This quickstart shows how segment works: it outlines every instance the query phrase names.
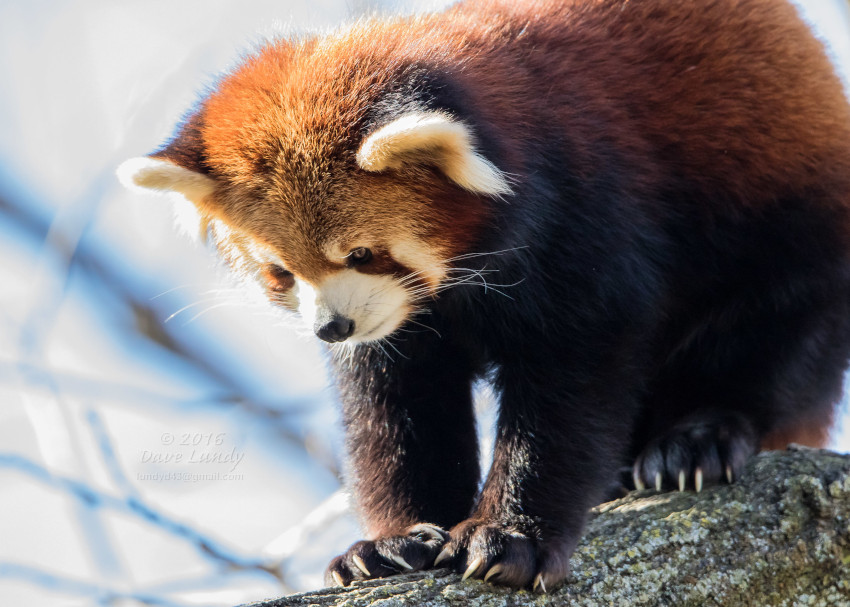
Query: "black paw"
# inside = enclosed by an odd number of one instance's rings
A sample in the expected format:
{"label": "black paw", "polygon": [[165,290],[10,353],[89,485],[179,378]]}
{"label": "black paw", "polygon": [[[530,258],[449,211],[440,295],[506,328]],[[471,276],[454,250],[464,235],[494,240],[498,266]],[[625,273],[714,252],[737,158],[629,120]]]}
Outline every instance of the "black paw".
{"label": "black paw", "polygon": [[563,582],[569,573],[568,559],[558,555],[551,557],[541,550],[539,541],[521,532],[483,521],[470,519],[454,527],[450,532],[451,538],[437,557],[433,565],[453,568],[463,575],[463,579],[476,578],[492,583],[517,588],[529,587],[536,591],[547,592]]}
{"label": "black paw", "polygon": [[384,577],[402,573],[430,568],[440,550],[449,537],[448,533],[439,527],[424,523],[411,526],[405,535],[387,537],[372,541],[361,541],[354,544],[344,553],[331,561],[325,573],[325,582],[327,586],[348,586],[352,581]]}
{"label": "black paw", "polygon": [[732,483],[748,460],[757,450],[757,439],[751,425],[742,417],[729,414],[698,414],[675,426],[666,434],[651,441],[634,463],[633,480],[636,488],[675,489],[682,491],[689,487],[699,492],[704,485],[725,482]]}

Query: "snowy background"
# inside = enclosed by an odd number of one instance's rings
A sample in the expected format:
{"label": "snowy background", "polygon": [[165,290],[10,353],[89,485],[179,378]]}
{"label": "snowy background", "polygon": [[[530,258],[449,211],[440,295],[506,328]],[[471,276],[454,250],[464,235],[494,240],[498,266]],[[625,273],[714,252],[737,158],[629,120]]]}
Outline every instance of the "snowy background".
{"label": "snowy background", "polygon": [[[263,306],[247,301],[203,248],[176,233],[167,200],[123,192],[112,174],[121,160],[153,150],[162,143],[205,85],[261,40],[289,32],[330,27],[372,9],[410,12],[440,5],[440,1],[398,4],[332,0],[146,0],[0,0],[0,604],[23,607],[54,605],[228,605],[319,587],[327,560],[359,536],[340,489],[341,441],[318,343],[295,335]],[[850,10],[845,0],[808,0],[806,9],[845,75],[850,71]],[[850,422],[846,414],[833,442],[836,449],[850,452]]]}

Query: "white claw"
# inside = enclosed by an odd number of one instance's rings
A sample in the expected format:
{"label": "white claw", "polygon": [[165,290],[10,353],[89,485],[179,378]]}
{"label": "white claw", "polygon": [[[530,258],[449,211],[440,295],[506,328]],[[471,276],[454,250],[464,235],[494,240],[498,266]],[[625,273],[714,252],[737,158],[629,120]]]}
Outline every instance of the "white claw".
{"label": "white claw", "polygon": [[411,535],[422,533],[428,535],[430,540],[440,541],[444,541],[446,537],[441,529],[433,525],[425,523],[416,525],[408,530],[408,534]]}
{"label": "white claw", "polygon": [[486,582],[492,577],[502,572],[504,568],[502,564],[499,563],[490,568],[490,570],[484,575],[484,582]]}
{"label": "white claw", "polygon": [[359,570],[360,569],[362,573],[371,578],[371,574],[362,558],[358,555],[352,555],[352,559]]}
{"label": "white claw", "polygon": [[535,578],[532,591],[537,592],[539,586],[542,592],[546,595],[547,591],[543,577],[542,572],[537,574]]}
{"label": "white claw", "polygon": [[725,470],[727,482],[730,484],[734,483],[733,482],[733,473],[731,468],[732,467],[727,465]]}
{"label": "white claw", "polygon": [[678,479],[679,491],[682,492],[685,490],[686,476],[685,472],[684,470],[680,470],[678,474]]}
{"label": "white claw", "polygon": [[640,477],[637,468],[633,472],[633,480],[636,490],[645,490],[645,485]]}
{"label": "white claw", "polygon": [[445,560],[451,556],[451,546],[446,545],[438,555],[435,559],[433,565],[435,568],[441,561]]}
{"label": "white claw", "polygon": [[695,488],[697,493],[701,492],[703,485],[703,473],[701,468],[697,467],[695,470]]}
{"label": "white claw", "polygon": [[464,573],[462,577],[462,581],[467,579],[474,574],[483,563],[484,561],[483,557],[479,556],[473,560]]}
{"label": "white claw", "polygon": [[656,472],[655,479],[655,487],[657,491],[661,491],[662,489],[662,476],[661,472]]}
{"label": "white claw", "polygon": [[404,558],[399,555],[390,555],[391,560],[403,568],[409,571],[413,570],[413,568]]}
{"label": "white claw", "polygon": [[334,571],[332,571],[332,576],[336,582],[338,586],[345,586],[344,581],[342,577],[338,572]]}

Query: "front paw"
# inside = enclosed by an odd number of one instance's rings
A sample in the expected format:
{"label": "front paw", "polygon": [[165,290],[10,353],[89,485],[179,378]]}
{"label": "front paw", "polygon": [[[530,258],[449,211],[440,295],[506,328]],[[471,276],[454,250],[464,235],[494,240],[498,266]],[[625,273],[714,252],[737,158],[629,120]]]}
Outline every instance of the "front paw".
{"label": "front paw", "polygon": [[448,538],[448,533],[434,525],[422,523],[410,527],[404,535],[384,537],[373,541],[361,541],[354,544],[344,553],[331,561],[325,573],[325,582],[327,586],[348,586],[352,581],[384,577],[402,573],[430,568],[435,558]]}
{"label": "front paw", "polygon": [[452,568],[463,574],[463,579],[476,578],[496,584],[519,588],[530,587],[536,591],[547,592],[563,582],[569,573],[568,555],[561,551],[546,550],[538,539],[510,527],[491,523],[481,520],[470,519],[459,524],[450,531],[451,538],[437,557],[434,564]]}

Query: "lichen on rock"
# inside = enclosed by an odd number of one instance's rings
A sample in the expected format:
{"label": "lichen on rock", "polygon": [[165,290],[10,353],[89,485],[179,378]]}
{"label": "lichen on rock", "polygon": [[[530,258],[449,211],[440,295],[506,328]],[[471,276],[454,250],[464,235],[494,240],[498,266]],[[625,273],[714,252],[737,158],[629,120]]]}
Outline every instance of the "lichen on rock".
{"label": "lichen on rock", "polygon": [[673,607],[719,606],[788,607],[850,607],[850,456],[792,446],[788,451],[764,453],[753,459],[735,484],[708,487],[698,494],[691,491],[660,493],[651,490],[637,491],[593,510],[583,539],[571,560],[572,574],[568,583],[550,594],[542,595],[496,587],[477,580],[460,581],[460,575],[441,570],[409,574],[255,603],[250,607],[328,606],[365,607],[439,606],[508,607],[534,605]]}

